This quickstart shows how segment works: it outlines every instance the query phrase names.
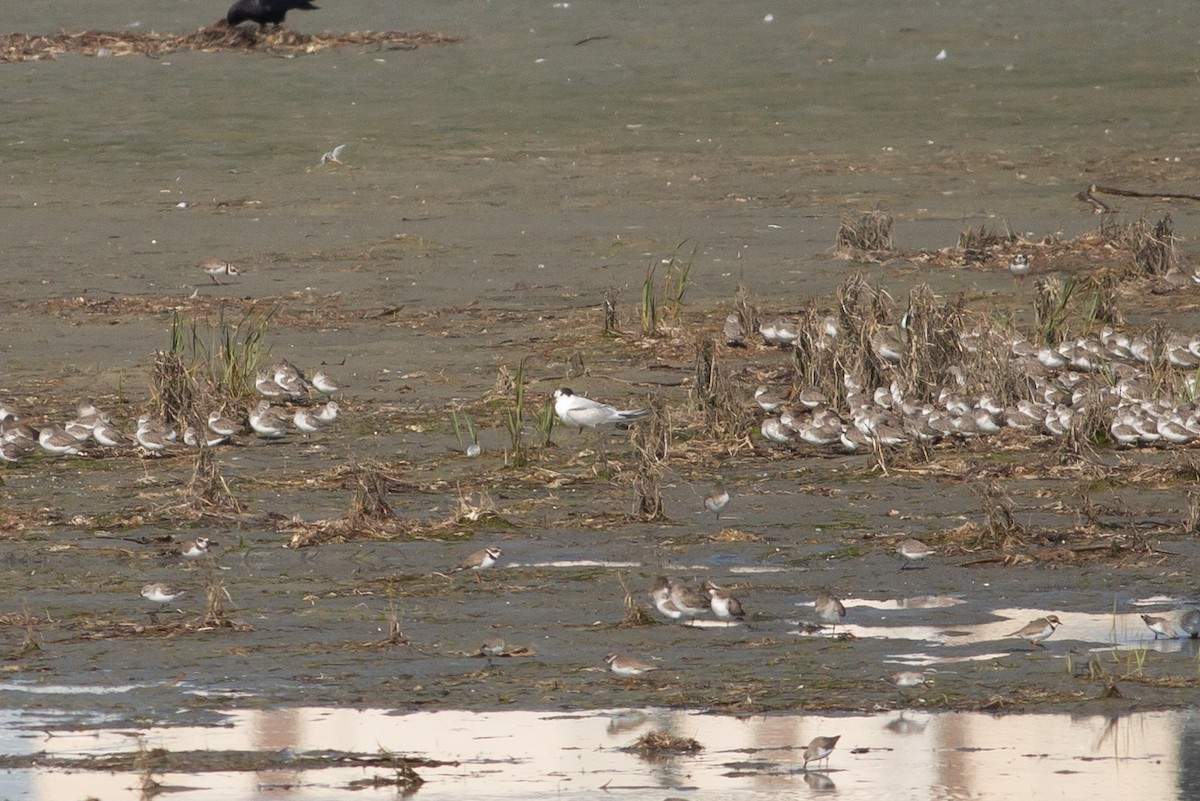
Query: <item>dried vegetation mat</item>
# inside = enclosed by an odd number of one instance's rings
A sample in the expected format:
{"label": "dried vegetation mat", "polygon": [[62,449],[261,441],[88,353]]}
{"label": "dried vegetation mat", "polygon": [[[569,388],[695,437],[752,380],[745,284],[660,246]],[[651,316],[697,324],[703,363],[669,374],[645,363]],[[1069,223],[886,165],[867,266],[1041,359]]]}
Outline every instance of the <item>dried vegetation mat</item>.
{"label": "dried vegetation mat", "polygon": [[456,43],[457,38],[438,33],[393,31],[305,34],[283,27],[261,31],[250,26],[232,27],[220,21],[210,26],[186,34],[88,31],[74,33],[63,31],[50,35],[7,34],[0,36],[0,62],[19,62],[53,59],[63,54],[74,53],[95,57],[137,55],[156,57],[180,51],[223,52],[256,52],[274,55],[300,55],[317,53],[334,47],[355,46],[371,46],[393,50],[410,50],[420,46]]}
{"label": "dried vegetation mat", "polygon": [[635,753],[645,759],[652,760],[659,760],[675,756],[693,754],[703,750],[703,746],[696,740],[692,738],[677,736],[661,730],[656,730],[643,735],[625,750]]}
{"label": "dried vegetation mat", "polygon": [[455,510],[447,519],[430,522],[400,517],[388,502],[390,488],[409,485],[401,479],[398,468],[379,463],[351,466],[338,471],[351,493],[350,507],[344,516],[311,521],[277,516],[276,529],[291,535],[287,548],[302,548],[331,543],[375,539],[379,540],[406,539],[410,540],[431,539],[443,540],[471,536],[464,529],[491,525],[508,528],[511,524],[502,518],[493,500],[485,493],[459,494]]}

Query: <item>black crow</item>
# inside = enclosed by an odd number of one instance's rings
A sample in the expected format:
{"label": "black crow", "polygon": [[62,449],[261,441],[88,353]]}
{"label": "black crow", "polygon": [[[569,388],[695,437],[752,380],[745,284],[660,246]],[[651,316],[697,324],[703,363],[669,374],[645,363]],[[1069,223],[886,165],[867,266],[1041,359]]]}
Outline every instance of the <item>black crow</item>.
{"label": "black crow", "polygon": [[287,12],[294,9],[315,10],[320,8],[312,4],[311,0],[237,0],[230,8],[225,19],[229,25],[235,26],[245,21],[253,21],[264,27],[269,24],[281,25]]}

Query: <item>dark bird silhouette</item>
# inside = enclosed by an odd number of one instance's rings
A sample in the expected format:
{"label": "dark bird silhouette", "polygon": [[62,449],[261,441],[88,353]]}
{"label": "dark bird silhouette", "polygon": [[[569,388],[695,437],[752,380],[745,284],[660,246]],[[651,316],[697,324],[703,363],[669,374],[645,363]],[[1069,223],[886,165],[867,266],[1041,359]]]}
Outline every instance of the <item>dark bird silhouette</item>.
{"label": "dark bird silhouette", "polygon": [[312,4],[311,0],[237,0],[230,8],[227,13],[226,20],[229,25],[234,26],[246,21],[253,21],[263,27],[269,24],[281,25],[287,12],[294,9],[309,10],[315,10],[320,8]]}

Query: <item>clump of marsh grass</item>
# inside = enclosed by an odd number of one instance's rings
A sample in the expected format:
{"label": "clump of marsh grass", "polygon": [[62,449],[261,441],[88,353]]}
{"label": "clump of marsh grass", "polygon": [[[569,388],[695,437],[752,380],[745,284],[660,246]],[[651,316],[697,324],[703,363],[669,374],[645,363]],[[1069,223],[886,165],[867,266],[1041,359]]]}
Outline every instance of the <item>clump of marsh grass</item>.
{"label": "clump of marsh grass", "polygon": [[862,212],[857,217],[843,216],[835,238],[835,255],[840,258],[862,260],[877,260],[881,254],[885,254],[894,249],[892,231],[894,220],[891,216],[878,211]]}
{"label": "clump of marsh grass", "polygon": [[[829,315],[823,315],[811,302],[801,313],[797,326],[797,339],[793,344],[794,381],[796,388],[815,387],[821,391],[832,407],[839,408],[844,405],[845,389],[842,379],[842,357],[845,353],[844,336],[839,327],[832,337],[827,329],[829,323],[836,327],[837,319]],[[853,362],[861,362],[861,353],[847,359]]]}
{"label": "clump of marsh grass", "polygon": [[656,398],[650,403],[650,416],[634,428],[633,444],[638,459],[633,478],[634,500],[634,514],[644,521],[659,521],[667,519],[660,486],[661,478],[665,471],[670,449],[670,430],[669,419],[665,404],[662,399]]}
{"label": "clump of marsh grass", "polygon": [[[503,419],[505,428],[509,435],[509,449],[505,456],[506,465],[519,467],[527,463],[528,459],[525,440],[526,400],[526,385],[525,370],[528,357],[522,357],[507,383],[511,397]],[[502,367],[503,372],[507,375],[507,368]]]}
{"label": "clump of marsh grass", "polygon": [[194,318],[186,320],[177,312],[173,315],[170,352],[177,354],[207,403],[216,406],[235,403],[253,394],[255,374],[270,355],[265,342],[267,328],[277,309],[273,308],[264,312],[252,308],[237,322],[227,321],[223,307],[214,324]]}
{"label": "clump of marsh grass", "polygon": [[231,597],[221,580],[215,561],[209,559],[205,567],[205,592],[206,602],[205,609],[199,620],[200,625],[206,627],[221,627],[231,625],[225,611],[225,601],[231,601]]}
{"label": "clump of marsh grass", "polygon": [[754,427],[755,423],[736,386],[724,372],[719,357],[720,351],[715,340],[703,336],[696,340],[694,348],[694,367],[693,400],[702,417],[709,438],[716,440],[729,435],[739,438],[745,435]]}
{"label": "clump of marsh grass", "polygon": [[385,471],[377,465],[356,466],[352,473],[353,493],[348,520],[356,527],[369,526],[375,523],[393,520],[396,516],[387,499],[389,490],[388,485],[389,479]]}
{"label": "clump of marsh grass", "polygon": [[221,471],[212,449],[201,443],[195,457],[193,472],[185,491],[186,496],[191,505],[200,511],[238,513],[243,508],[231,491]]}
{"label": "clump of marsh grass", "polygon": [[973,490],[981,504],[984,522],[976,542],[977,547],[1008,550],[1023,544],[1024,529],[1017,521],[1013,514],[1014,503],[1012,498],[1001,486],[993,481],[973,486]]}
{"label": "clump of marsh grass", "polygon": [[603,335],[612,337],[620,334],[619,323],[617,312],[617,302],[620,292],[620,288],[610,287],[605,291],[603,306],[604,317],[603,318]]}
{"label": "clump of marsh grass", "polygon": [[983,224],[977,229],[968,226],[960,232],[956,248],[962,253],[963,262],[974,263],[982,262],[987,259],[990,252],[998,250],[1015,241],[1016,237],[1009,230],[1002,234],[988,230]]}
{"label": "clump of marsh grass", "polygon": [[1165,275],[1177,262],[1172,216],[1168,214],[1152,225],[1144,219],[1140,219],[1126,226],[1125,240],[1133,255],[1133,270],[1139,277],[1157,277]]}
{"label": "clump of marsh grass", "polygon": [[965,300],[961,295],[953,301],[942,303],[938,301],[931,287],[923,283],[911,290],[907,310],[899,327],[902,332],[902,344],[907,350],[901,362],[901,372],[904,384],[921,397],[928,397],[933,390],[954,383],[949,369],[960,364],[962,351],[959,339],[964,328]]}
{"label": "clump of marsh grass", "polygon": [[388,632],[381,644],[385,646],[398,646],[410,644],[410,640],[404,634],[401,621],[395,605],[394,601],[390,601],[387,619],[388,621]]}
{"label": "clump of marsh grass", "polygon": [[1045,345],[1055,345],[1070,336],[1067,325],[1070,314],[1069,307],[1073,294],[1080,284],[1076,278],[1071,277],[1063,281],[1052,275],[1038,280],[1035,284],[1034,305],[1036,336],[1036,342]]}
{"label": "clump of marsh grass", "polygon": [[625,613],[623,618],[617,625],[622,628],[650,625],[654,623],[642,606],[635,600],[626,583],[623,575],[618,574],[618,581],[624,594],[624,605]]}
{"label": "clump of marsh grass", "polygon": [[185,364],[182,355],[174,349],[167,351],[157,351],[151,368],[152,402],[155,409],[162,418],[178,428],[183,428],[198,422],[199,416],[196,405],[198,388],[194,377]]}
{"label": "clump of marsh grass", "polygon": [[22,656],[40,652],[42,648],[42,642],[37,629],[37,618],[30,614],[27,605],[23,603],[20,621],[23,629],[23,636],[21,644],[18,650],[18,655]]}
{"label": "clump of marsh grass", "polygon": [[473,445],[477,450],[479,446],[477,430],[470,415],[464,411],[460,413],[459,409],[452,409],[452,422],[455,435],[460,451],[469,452]]}
{"label": "clump of marsh grass", "polygon": [[[688,280],[698,246],[694,246],[685,261],[679,255],[686,242],[679,245],[670,257],[659,261],[651,260],[647,268],[641,291],[641,327],[644,338],[660,335],[663,324],[677,324],[688,287]],[[665,266],[661,283],[656,279],[659,266]]]}

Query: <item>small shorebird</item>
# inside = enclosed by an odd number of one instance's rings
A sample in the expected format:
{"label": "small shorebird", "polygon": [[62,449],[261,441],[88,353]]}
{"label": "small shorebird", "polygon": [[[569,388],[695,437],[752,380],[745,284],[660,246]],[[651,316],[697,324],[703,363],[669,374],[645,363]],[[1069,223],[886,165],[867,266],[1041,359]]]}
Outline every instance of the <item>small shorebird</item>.
{"label": "small shorebird", "polygon": [[209,555],[211,547],[220,545],[206,537],[198,537],[184,544],[181,550],[181,555],[186,559],[197,559]]}
{"label": "small shorebird", "polygon": [[239,433],[242,431],[242,426],[236,422],[223,416],[219,411],[212,411],[208,417],[207,424],[210,430],[217,435],[224,437],[230,437]]}
{"label": "small shorebird", "polygon": [[713,488],[704,500],[704,506],[707,511],[714,512],[717,520],[719,520],[722,510],[729,504],[731,497],[728,491],[722,486],[719,485]]}
{"label": "small shorebird", "polygon": [[846,610],[842,602],[827,589],[817,596],[814,606],[816,613],[821,620],[832,626],[831,634],[836,633],[836,625],[843,620],[846,614]]}
{"label": "small shorebird", "polygon": [[565,425],[578,426],[581,433],[584,427],[594,429],[601,425],[629,423],[645,418],[651,413],[647,410],[618,410],[613,406],[601,403],[575,394],[571,389],[563,387],[554,392],[555,404],[555,414]]}
{"label": "small shorebird", "polygon": [[493,636],[485,640],[480,646],[480,654],[487,658],[488,664],[491,667],[493,657],[501,657],[507,655],[507,645],[503,637],[499,636]]}
{"label": "small shorebird", "polygon": [[317,419],[324,423],[329,423],[334,421],[337,417],[341,407],[334,401],[328,401],[325,405],[318,407],[314,413]]}
{"label": "small shorebird", "polygon": [[51,424],[41,429],[38,435],[38,444],[49,453],[56,455],[76,455],[80,453],[78,440],[67,432],[63,426],[58,424]]}
{"label": "small shorebird", "polygon": [[310,383],[319,392],[327,396],[343,391],[345,387],[339,384],[331,378],[322,370],[318,370],[313,376]]}
{"label": "small shorebird", "polygon": [[727,590],[716,585],[712,581],[707,581],[704,586],[710,597],[710,609],[718,619],[727,622],[741,621],[746,616],[740,601]]}
{"label": "small shorebird", "polygon": [[906,539],[900,543],[897,548],[897,552],[902,558],[902,562],[901,569],[907,569],[914,563],[927,557],[935,553],[935,552],[921,541],[914,539]]}
{"label": "small shorebird", "polygon": [[679,610],[681,614],[694,620],[700,615],[710,611],[711,606],[709,597],[702,587],[689,584],[681,580],[671,580],[670,585],[670,602]]}
{"label": "small shorebird", "polygon": [[648,592],[658,612],[672,620],[677,620],[682,616],[682,612],[670,601],[670,580],[665,576],[658,576]]}
{"label": "small shorebird", "polygon": [[303,433],[308,434],[318,433],[323,427],[323,424],[315,414],[307,409],[298,406],[295,412],[292,419],[294,426]]}
{"label": "small shorebird", "polygon": [[732,312],[727,317],[724,323],[723,332],[728,345],[732,347],[741,347],[745,345],[746,332],[740,314],[736,312]]}
{"label": "small shorebird", "polygon": [[218,286],[223,285],[218,278],[222,276],[229,277],[234,277],[239,275],[240,271],[232,264],[223,260],[211,259],[202,263],[200,267],[213,281]]}
{"label": "small shorebird", "polygon": [[924,672],[912,671],[902,671],[893,674],[885,680],[900,690],[908,688],[926,685],[929,681]]}
{"label": "small shorebird", "polygon": [[1020,629],[1008,635],[1010,637],[1015,637],[1030,641],[1033,646],[1045,648],[1040,642],[1053,635],[1056,629],[1062,623],[1056,615],[1049,615],[1042,618],[1035,619]]}
{"label": "small shorebird", "polygon": [[603,657],[612,673],[623,678],[633,678],[659,668],[629,656],[615,653],[610,653]]}
{"label": "small shorebird", "polygon": [[841,735],[830,737],[825,737],[819,736],[814,738],[805,749],[804,756],[804,770],[807,771],[807,764],[811,761],[819,762],[822,760],[827,760],[839,741]]}
{"label": "small shorebird", "polygon": [[130,444],[130,440],[109,422],[105,420],[100,420],[91,431],[92,438],[101,445],[107,447],[119,447]]}
{"label": "small shorebird", "polygon": [[248,418],[251,428],[261,437],[268,439],[275,439],[285,436],[287,432],[285,420],[271,408],[269,401],[264,400],[248,413]]}
{"label": "small shorebird", "polygon": [[144,586],[141,590],[141,596],[152,602],[162,604],[169,603],[184,593],[176,590],[172,586],[164,583],[152,583]]}
{"label": "small shorebird", "polygon": [[135,438],[139,445],[149,453],[162,453],[166,451],[172,441],[162,427],[151,420],[140,421],[135,433]]}
{"label": "small shorebird", "polygon": [[1031,273],[1032,269],[1032,265],[1027,255],[1019,253],[1013,256],[1008,265],[1008,269],[1014,278],[1018,281]]}
{"label": "small shorebird", "polygon": [[1167,617],[1157,617],[1146,614],[1141,614],[1140,616],[1147,626],[1154,634],[1154,638],[1158,639],[1160,635],[1172,639],[1178,638],[1179,634],[1171,620]]}
{"label": "small shorebird", "polygon": [[480,571],[488,569],[494,565],[503,553],[499,547],[492,546],[476,551],[461,561],[456,567],[449,571],[452,574],[465,571],[472,571],[478,583],[482,581],[479,575]]}
{"label": "small shorebird", "polygon": [[754,396],[755,403],[762,409],[767,412],[774,412],[785,403],[785,399],[772,391],[766,385],[761,385],[756,388]]}

